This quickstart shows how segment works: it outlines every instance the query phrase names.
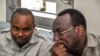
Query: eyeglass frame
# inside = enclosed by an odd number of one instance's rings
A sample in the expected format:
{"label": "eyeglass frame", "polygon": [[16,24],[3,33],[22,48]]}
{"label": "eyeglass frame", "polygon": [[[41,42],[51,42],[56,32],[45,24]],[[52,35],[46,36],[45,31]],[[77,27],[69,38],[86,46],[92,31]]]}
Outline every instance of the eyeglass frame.
{"label": "eyeglass frame", "polygon": [[73,29],[75,27],[70,27],[72,28],[69,28],[57,34],[59,35],[60,35],[60,36],[69,31]]}

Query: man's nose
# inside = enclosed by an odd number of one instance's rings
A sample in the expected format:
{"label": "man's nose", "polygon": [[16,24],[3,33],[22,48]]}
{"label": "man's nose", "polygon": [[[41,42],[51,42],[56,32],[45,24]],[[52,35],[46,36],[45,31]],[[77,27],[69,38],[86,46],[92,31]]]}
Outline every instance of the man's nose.
{"label": "man's nose", "polygon": [[21,30],[18,34],[19,37],[22,37],[24,35],[22,31]]}
{"label": "man's nose", "polygon": [[54,35],[53,40],[54,41],[59,41],[60,40],[58,35]]}

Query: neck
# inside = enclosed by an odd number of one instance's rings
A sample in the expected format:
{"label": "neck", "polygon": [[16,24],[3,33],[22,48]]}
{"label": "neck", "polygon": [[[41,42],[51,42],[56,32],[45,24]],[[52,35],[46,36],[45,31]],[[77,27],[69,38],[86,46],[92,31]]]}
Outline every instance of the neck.
{"label": "neck", "polygon": [[17,45],[21,48],[25,45]]}
{"label": "neck", "polygon": [[26,43],[20,44],[17,43],[17,45],[21,48],[27,44],[29,42],[24,42]]}
{"label": "neck", "polygon": [[79,48],[73,51],[70,52],[75,56],[82,56],[82,55],[84,48],[84,47],[80,48]]}

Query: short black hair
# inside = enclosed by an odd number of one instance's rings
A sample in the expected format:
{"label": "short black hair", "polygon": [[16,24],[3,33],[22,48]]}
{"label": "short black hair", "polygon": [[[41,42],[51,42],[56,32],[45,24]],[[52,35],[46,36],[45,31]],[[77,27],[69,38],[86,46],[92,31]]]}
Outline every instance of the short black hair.
{"label": "short black hair", "polygon": [[62,11],[57,15],[59,16],[66,15],[64,14],[69,14],[71,18],[72,25],[75,27],[81,25],[83,25],[84,29],[87,30],[86,21],[86,20],[83,14],[79,11],[75,9],[66,9]]}
{"label": "short black hair", "polygon": [[32,19],[34,23],[34,15],[33,14],[29,9],[25,8],[20,8],[16,9],[13,13],[11,17],[11,23],[12,21],[12,20],[15,15],[15,14],[24,15],[29,15],[33,18]]}

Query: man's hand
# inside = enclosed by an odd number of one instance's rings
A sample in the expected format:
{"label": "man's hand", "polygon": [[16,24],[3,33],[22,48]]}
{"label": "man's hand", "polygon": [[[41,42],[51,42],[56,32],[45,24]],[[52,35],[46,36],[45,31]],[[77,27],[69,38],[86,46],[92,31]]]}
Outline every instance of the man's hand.
{"label": "man's hand", "polygon": [[55,42],[55,43],[52,48],[52,56],[67,56],[66,48],[64,47],[64,43],[66,42],[63,41],[59,41]]}

